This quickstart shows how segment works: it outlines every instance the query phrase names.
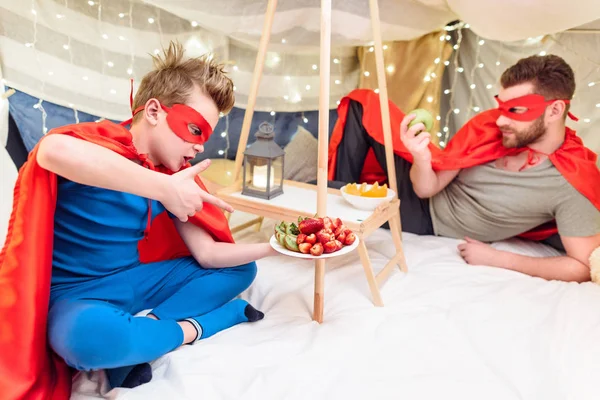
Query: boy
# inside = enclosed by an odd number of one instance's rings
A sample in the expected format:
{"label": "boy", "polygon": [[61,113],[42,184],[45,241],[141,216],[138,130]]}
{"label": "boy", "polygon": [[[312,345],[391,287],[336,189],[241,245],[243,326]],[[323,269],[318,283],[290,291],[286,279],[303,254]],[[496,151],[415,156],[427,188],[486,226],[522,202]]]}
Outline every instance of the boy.
{"label": "boy", "polygon": [[[221,208],[231,212],[231,206],[205,192],[197,175],[209,166],[208,159],[190,168],[188,163],[199,153],[218,121],[220,111],[227,114],[234,105],[233,85],[220,66],[207,58],[183,59],[183,46],[171,43],[163,58],[154,57],[155,69],[143,78],[132,105],[133,116],[130,131],[109,121],[68,126],[56,130],[41,140],[23,169],[15,190],[15,205],[5,247],[0,258],[0,291],[14,295],[0,307],[0,320],[9,321],[9,329],[0,338],[0,392],[7,398],[68,398],[70,382],[62,361],[78,370],[107,369],[110,385],[133,387],[150,380],[151,370],[147,363],[185,344],[191,344],[237,324],[262,319],[264,314],[241,299],[231,300],[251,285],[256,273],[255,260],[276,254],[269,244],[234,244]],[[55,354],[44,358],[46,310],[48,343]],[[146,308],[151,310],[146,317],[132,317]],[[39,236],[39,230],[53,235],[53,241]],[[36,233],[43,245],[32,244]],[[51,279],[45,267],[46,260],[51,267]],[[34,186],[37,190],[35,199],[29,192]]]}

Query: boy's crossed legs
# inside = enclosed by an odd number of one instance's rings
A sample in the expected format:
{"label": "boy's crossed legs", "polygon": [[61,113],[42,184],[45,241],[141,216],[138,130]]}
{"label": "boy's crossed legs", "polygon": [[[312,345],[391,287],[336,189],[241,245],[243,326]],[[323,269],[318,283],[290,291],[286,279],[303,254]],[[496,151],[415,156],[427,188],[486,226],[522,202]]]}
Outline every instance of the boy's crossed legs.
{"label": "boy's crossed legs", "polygon": [[[142,264],[107,277],[77,285],[70,289],[53,291],[48,320],[48,334],[51,347],[72,367],[81,370],[115,369],[107,372],[112,387],[122,386],[126,377],[136,365],[154,360],[186,343],[209,337],[220,331],[243,322],[250,322],[262,319],[263,314],[241,299],[231,300],[249,287],[256,275],[256,266],[255,262],[232,268],[214,269],[202,269],[192,257],[147,264]],[[137,312],[152,308],[150,317],[133,317]]]}

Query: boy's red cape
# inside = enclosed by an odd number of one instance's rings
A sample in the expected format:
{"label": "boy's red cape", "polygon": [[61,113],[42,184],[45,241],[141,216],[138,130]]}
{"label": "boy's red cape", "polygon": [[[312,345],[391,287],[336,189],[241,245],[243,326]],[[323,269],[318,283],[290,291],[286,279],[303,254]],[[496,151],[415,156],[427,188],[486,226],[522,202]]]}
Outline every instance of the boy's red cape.
{"label": "boy's red cape", "polygon": [[[48,345],[46,329],[52,266],[54,213],[57,193],[57,176],[40,167],[36,160],[39,143],[29,155],[28,161],[21,169],[14,191],[14,203],[5,244],[0,255],[0,399],[5,400],[61,400],[70,398],[72,372],[60,357],[53,352]],[[129,159],[141,161],[144,166],[154,169],[145,156],[138,154],[133,146],[131,134],[123,127],[108,121],[97,123],[86,123],[68,126],[52,131],[48,134],[65,134],[103,146]],[[149,262],[191,255],[167,213],[163,212],[153,222],[146,238],[138,244],[141,262]],[[209,232],[216,241],[234,242],[227,221],[219,208],[207,202],[202,210],[189,220]],[[207,190],[197,176],[196,181],[200,187]],[[160,170],[165,173],[173,173],[166,170]]]}
{"label": "boy's red cape", "polygon": [[[500,114],[496,108],[479,114],[466,123],[453,137],[443,151],[431,143],[432,163],[434,170],[442,170],[467,168],[495,160],[505,156],[529,149],[507,149],[502,144],[502,136],[495,122]],[[574,187],[600,209],[600,171],[596,165],[597,155],[586,147],[572,129],[566,128],[565,140],[561,147],[548,156],[552,163],[567,180]],[[338,118],[330,139],[328,159],[328,179],[334,180],[336,175],[337,149],[342,139],[350,100],[358,101],[363,107],[362,123],[367,133],[380,144],[384,144],[379,96],[371,90],[358,89],[343,98],[338,107]],[[412,156],[401,141],[399,131],[401,122],[405,115],[391,100],[389,106],[394,154],[412,162]],[[387,179],[371,151],[365,161],[361,179],[370,180]],[[521,237],[536,240],[542,240],[557,232],[555,223],[548,223],[529,232],[524,232]]]}

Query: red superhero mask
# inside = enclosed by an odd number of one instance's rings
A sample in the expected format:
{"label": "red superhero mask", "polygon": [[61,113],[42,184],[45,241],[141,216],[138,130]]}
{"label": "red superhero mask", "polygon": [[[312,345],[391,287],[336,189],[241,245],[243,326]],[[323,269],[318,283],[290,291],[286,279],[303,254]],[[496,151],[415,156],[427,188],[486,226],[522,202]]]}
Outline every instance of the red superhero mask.
{"label": "red superhero mask", "polygon": [[[167,113],[167,122],[172,131],[184,140],[191,143],[204,144],[208,139],[212,133],[212,129],[209,123],[205,120],[203,116],[194,109],[184,104],[174,104],[171,108],[161,104],[161,108]],[[133,117],[139,112],[144,110],[145,106],[139,106],[133,113]],[[132,120],[122,123],[126,124]]]}
{"label": "red superhero mask", "polygon": [[[514,120],[523,121],[532,121],[540,117],[545,111],[546,107],[559,99],[550,100],[546,101],[543,95],[536,94],[531,94],[505,101],[499,99],[498,95],[494,96],[498,104],[498,108],[503,116]],[[576,121],[578,120],[570,111],[567,116]],[[571,100],[561,99],[565,104],[569,104]]]}

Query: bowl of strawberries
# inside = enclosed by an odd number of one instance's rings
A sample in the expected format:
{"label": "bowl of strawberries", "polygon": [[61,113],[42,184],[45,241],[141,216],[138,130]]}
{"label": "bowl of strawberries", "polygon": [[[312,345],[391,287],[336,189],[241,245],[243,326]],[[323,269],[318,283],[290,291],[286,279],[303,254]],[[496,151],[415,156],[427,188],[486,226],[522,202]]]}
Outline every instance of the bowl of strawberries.
{"label": "bowl of strawberries", "polygon": [[291,222],[281,221],[274,226],[274,233],[270,241],[271,246],[277,251],[283,254],[299,258],[313,259],[320,258],[328,258],[346,254],[355,249],[358,245],[359,240],[355,233],[345,226],[340,218],[322,217],[324,218],[315,218],[299,217],[297,222]]}

